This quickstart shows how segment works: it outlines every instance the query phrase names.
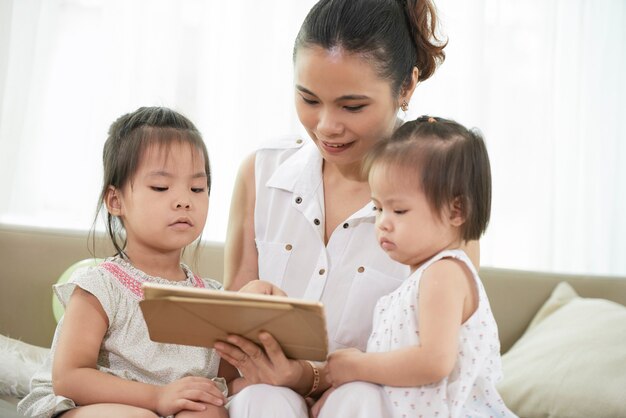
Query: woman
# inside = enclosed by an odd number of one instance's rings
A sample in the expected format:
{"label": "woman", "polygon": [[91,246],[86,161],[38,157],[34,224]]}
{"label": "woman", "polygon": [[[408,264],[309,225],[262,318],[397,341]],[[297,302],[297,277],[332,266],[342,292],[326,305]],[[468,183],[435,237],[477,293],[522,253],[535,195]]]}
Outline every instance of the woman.
{"label": "woman", "polygon": [[[297,36],[294,49],[296,111],[311,140],[293,137],[280,140],[258,151],[243,162],[234,191],[225,250],[225,283],[231,289],[238,289],[252,280],[261,279],[273,283],[292,297],[319,300],[325,304],[330,350],[352,346],[364,350],[371,328],[372,311],[378,298],[394,290],[409,273],[407,267],[390,260],[375,240],[374,218],[367,181],[361,174],[362,159],[375,143],[388,137],[399,124],[398,109],[406,110],[417,83],[430,77],[444,57],[443,47],[435,37],[437,23],[434,5],[430,1],[398,0],[321,0],[309,12]],[[321,398],[311,411],[317,415],[329,393],[323,366],[287,359],[271,336],[264,335],[265,352],[247,340],[234,336],[225,344],[216,344],[217,351],[243,374],[242,389],[230,402],[230,417],[265,416],[308,416],[303,397]],[[358,399],[368,411],[383,410],[384,400],[366,396]]]}

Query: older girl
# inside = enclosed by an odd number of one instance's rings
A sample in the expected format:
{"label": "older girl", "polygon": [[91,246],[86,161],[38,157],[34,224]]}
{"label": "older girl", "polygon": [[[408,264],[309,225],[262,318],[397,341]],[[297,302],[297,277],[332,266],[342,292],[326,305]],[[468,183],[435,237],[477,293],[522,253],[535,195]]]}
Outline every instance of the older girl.
{"label": "older girl", "polygon": [[54,291],[67,310],[56,331],[49,360],[45,368],[36,374],[31,383],[31,392],[19,405],[20,412],[28,416],[45,417],[146,417],[171,416],[193,418],[227,417],[225,405],[226,386],[223,378],[216,378],[220,359],[212,349],[152,342],[138,304],[142,298],[141,283],[150,282],[188,287],[221,288],[220,282],[197,277],[181,260],[182,250],[201,235],[206,221],[211,180],[207,150],[198,130],[187,118],[167,108],[142,108],[122,116],[112,124],[103,151],[104,179],[98,209],[106,208],[108,234],[117,253],[97,266],[76,271],[67,283],[56,285]]}

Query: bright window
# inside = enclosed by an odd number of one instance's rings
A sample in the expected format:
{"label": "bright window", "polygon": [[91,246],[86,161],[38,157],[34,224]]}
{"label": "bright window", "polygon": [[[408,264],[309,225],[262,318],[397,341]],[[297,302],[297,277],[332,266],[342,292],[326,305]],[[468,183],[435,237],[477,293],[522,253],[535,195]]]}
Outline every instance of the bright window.
{"label": "bright window", "polygon": [[[224,239],[233,182],[241,160],[271,136],[301,131],[293,106],[291,48],[301,22],[314,1],[279,0],[224,2],[197,0],[8,0],[0,2],[0,223],[78,230],[90,229],[101,180],[101,150],[110,123],[120,115],[147,104],[173,107],[194,121],[203,134],[211,156],[214,182],[205,239],[219,241]],[[626,275],[626,127],[626,3],[620,0],[589,1],[497,0],[473,2],[438,1],[444,33],[449,39],[446,61],[434,77],[418,87],[407,117],[428,113],[452,118],[483,130],[491,156],[494,184],[492,222],[482,242],[482,264],[501,267],[568,272]]]}

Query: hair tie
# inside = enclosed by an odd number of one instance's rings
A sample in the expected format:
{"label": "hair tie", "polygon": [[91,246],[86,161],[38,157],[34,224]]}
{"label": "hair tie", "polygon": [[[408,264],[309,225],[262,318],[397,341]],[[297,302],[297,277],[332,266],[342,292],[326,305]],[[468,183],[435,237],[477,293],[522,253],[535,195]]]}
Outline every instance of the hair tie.
{"label": "hair tie", "polygon": [[429,117],[428,120],[429,123],[434,123],[438,121],[433,117]]}

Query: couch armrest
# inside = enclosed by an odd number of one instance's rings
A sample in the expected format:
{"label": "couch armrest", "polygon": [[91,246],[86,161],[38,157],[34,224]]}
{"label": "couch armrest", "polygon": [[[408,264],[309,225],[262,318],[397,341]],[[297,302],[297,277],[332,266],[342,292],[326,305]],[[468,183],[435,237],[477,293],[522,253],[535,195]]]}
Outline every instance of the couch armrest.
{"label": "couch armrest", "polygon": [[588,275],[575,275],[539,272],[532,272],[485,267],[481,267],[480,275],[488,295],[495,318],[498,325],[501,344],[501,350],[504,354],[521,336],[539,309],[549,297],[552,291],[560,281],[565,281],[571,284],[580,296],[584,297],[608,299],[626,306],[626,278]]}

